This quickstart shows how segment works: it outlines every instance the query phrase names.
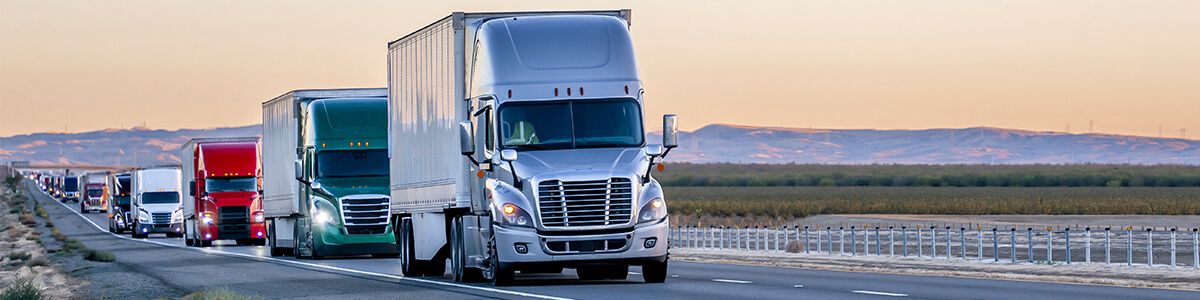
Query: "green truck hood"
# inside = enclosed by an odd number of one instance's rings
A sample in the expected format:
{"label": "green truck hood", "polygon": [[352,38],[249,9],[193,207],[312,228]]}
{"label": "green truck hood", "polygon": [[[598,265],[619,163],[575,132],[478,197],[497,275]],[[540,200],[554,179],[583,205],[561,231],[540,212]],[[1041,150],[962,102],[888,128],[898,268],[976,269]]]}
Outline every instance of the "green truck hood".
{"label": "green truck hood", "polygon": [[324,189],[336,197],[342,197],[351,195],[372,194],[376,194],[388,196],[390,193],[389,188],[389,177],[379,177],[338,178],[329,178],[317,180]]}

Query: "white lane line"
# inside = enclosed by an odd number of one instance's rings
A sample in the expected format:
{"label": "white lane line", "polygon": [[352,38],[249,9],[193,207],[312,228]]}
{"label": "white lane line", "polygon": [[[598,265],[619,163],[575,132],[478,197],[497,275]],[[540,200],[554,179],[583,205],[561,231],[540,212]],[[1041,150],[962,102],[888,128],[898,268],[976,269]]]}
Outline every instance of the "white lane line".
{"label": "white lane line", "polygon": [[673,274],[669,276],[671,277],[669,278],[679,278],[679,275]]}
{"label": "white lane line", "polygon": [[174,248],[197,251],[210,254],[272,261],[314,268],[319,268],[350,273],[408,281],[452,287],[477,290],[523,297],[553,300],[573,300],[572,298],[568,298],[515,291],[467,285],[431,280],[388,274],[357,270],[304,262],[232,252],[227,252],[213,249],[197,248],[166,243],[152,240],[137,239],[112,233],[101,227],[84,215],[50,196],[52,201],[61,205],[78,216],[98,230],[116,237],[128,240],[160,245]]}
{"label": "white lane line", "polygon": [[793,285],[793,288],[803,288],[804,286],[800,284],[797,284]]}
{"label": "white lane line", "polygon": [[859,290],[855,290],[857,291],[852,291],[852,293],[864,294],[875,295],[885,296],[900,297],[906,297],[909,295],[905,294],[894,293],[882,292],[873,291]]}
{"label": "white lane line", "polygon": [[751,284],[754,282],[750,281],[737,280],[727,279],[712,279],[713,282],[736,283],[734,284]]}

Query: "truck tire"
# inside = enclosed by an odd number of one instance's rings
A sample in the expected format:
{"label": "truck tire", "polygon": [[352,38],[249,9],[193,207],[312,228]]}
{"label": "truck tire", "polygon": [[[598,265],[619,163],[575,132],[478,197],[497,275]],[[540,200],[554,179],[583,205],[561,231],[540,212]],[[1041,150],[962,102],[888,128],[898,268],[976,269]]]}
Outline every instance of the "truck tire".
{"label": "truck tire", "polygon": [[[510,285],[513,283],[515,276],[514,268],[505,263],[500,262],[496,248],[496,243],[494,235],[488,243],[490,266],[485,272],[485,276],[491,279],[493,286],[505,286]],[[495,232],[494,227],[492,232]]]}
{"label": "truck tire", "polygon": [[285,252],[282,247],[277,247],[275,222],[272,218],[272,220],[268,220],[267,228],[268,232],[268,238],[267,242],[269,248],[270,256],[275,257],[285,256]]}
{"label": "truck tire", "polygon": [[404,219],[400,223],[398,232],[399,236],[397,240],[400,249],[401,267],[401,272],[406,276],[422,276],[440,274],[440,271],[435,271],[436,268],[433,262],[415,259],[415,248],[413,228],[410,220]]}
{"label": "truck tire", "polygon": [[466,267],[465,239],[465,235],[462,216],[454,218],[451,224],[451,267],[452,277],[455,282],[476,282],[483,278],[479,269]]}
{"label": "truck tire", "polygon": [[642,266],[642,275],[645,283],[664,283],[667,277],[668,262],[664,261],[660,263],[656,262],[648,264]]}
{"label": "truck tire", "polygon": [[140,234],[137,229],[140,227],[139,223],[135,222],[132,227],[131,233],[131,237],[135,239],[139,239],[148,237],[146,236],[148,235]]}

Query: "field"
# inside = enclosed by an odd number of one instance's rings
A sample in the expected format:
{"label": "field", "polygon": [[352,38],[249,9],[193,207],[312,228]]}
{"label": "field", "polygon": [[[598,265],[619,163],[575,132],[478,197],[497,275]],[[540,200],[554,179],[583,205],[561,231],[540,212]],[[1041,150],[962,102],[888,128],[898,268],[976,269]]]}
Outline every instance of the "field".
{"label": "field", "polygon": [[1124,187],[1045,187],[1027,188],[1005,187],[685,187],[671,186],[665,188],[670,214],[677,220],[683,221],[701,216],[729,219],[752,219],[745,223],[764,223],[763,219],[785,221],[821,214],[927,214],[950,215],[994,215],[998,214],[1031,215],[1200,215],[1200,188],[1191,187],[1171,188]]}
{"label": "field", "polygon": [[1073,165],[816,165],[794,164],[696,164],[680,163],[668,165],[666,172],[656,173],[655,177],[666,186],[788,186],[897,187],[1136,187],[1200,187],[1200,166],[1166,165],[1111,165],[1095,164]]}

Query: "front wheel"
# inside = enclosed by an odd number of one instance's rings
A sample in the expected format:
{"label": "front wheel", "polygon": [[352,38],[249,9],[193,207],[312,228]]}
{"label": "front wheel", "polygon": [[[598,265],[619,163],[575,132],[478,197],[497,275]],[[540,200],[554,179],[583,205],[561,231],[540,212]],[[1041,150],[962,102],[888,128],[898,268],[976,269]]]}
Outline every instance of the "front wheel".
{"label": "front wheel", "polygon": [[[493,286],[503,286],[510,285],[514,282],[515,273],[513,267],[500,261],[498,256],[498,252],[496,249],[496,243],[494,235],[493,235],[488,245],[489,249],[489,256],[490,266],[484,274],[484,276],[491,279]],[[495,232],[494,228],[492,232]]]}
{"label": "front wheel", "polygon": [[662,262],[655,262],[647,264],[642,267],[643,278],[646,283],[664,283],[667,277],[668,262],[665,260]]}

